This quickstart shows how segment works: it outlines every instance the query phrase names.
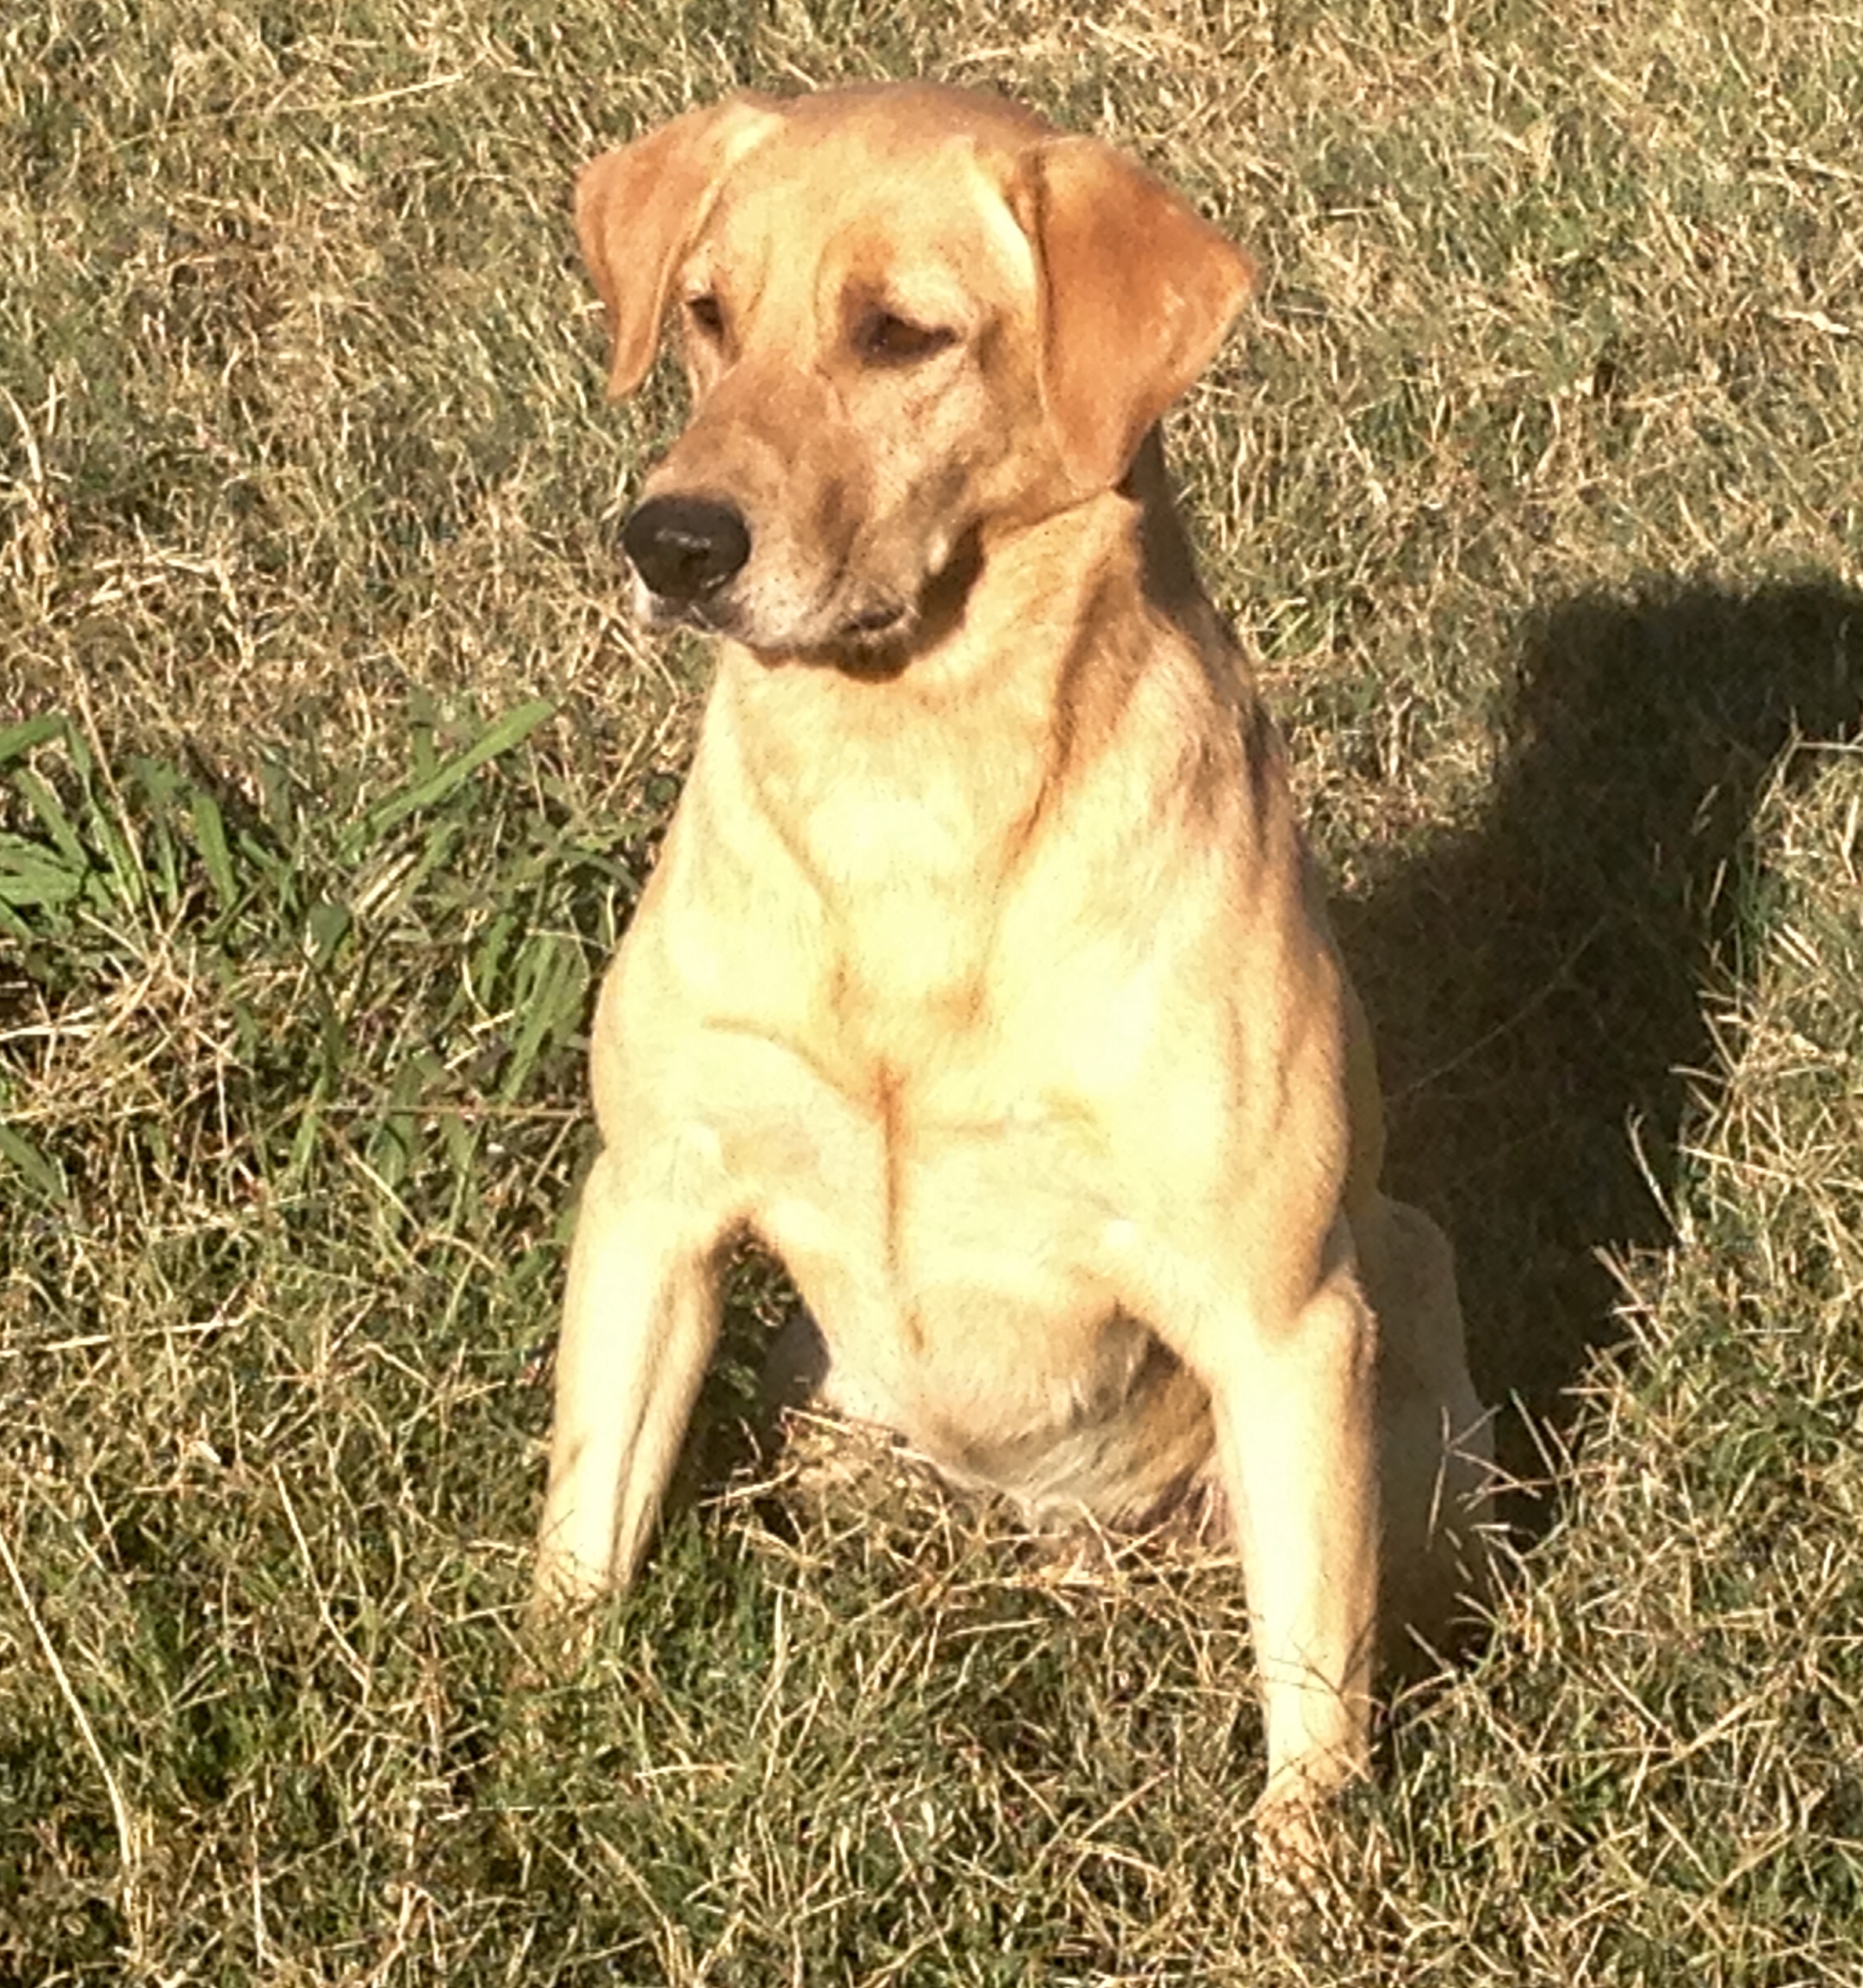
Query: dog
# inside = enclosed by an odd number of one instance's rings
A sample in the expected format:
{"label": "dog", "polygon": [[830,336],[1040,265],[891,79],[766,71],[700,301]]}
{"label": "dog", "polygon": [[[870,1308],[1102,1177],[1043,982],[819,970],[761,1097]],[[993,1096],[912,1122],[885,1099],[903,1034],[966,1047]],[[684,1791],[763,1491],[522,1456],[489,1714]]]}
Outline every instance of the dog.
{"label": "dog", "polygon": [[1317,1858],[1332,1797],[1368,1769],[1376,1639],[1441,1625],[1480,1578],[1487,1453],[1446,1241],[1426,1216],[1382,1195],[1380,1092],[1366,1023],[1336,952],[1273,732],[1235,640],[1203,593],[1167,489],[1156,423],[1210,361],[1256,282],[1251,260],[1178,195],[1117,151],[989,96],[917,84],[727,99],[596,159],[578,179],[576,224],[612,334],[611,395],[635,391],[675,321],[693,409],[621,531],[644,621],[712,633],[718,664],[685,793],[595,1012],[591,1080],[603,1144],[583,1192],[569,1268],[536,1597],[546,1622],[637,1570],[716,1339],[725,1253],[753,1235],[785,1265],[820,1333],[822,1402],[895,1432],[958,1484],[993,1487],[1029,1511],[1142,1525],[1200,1489],[1218,1496],[1241,1554],[1256,1646],[1268,1760],[1257,1825],[1275,1855]]}

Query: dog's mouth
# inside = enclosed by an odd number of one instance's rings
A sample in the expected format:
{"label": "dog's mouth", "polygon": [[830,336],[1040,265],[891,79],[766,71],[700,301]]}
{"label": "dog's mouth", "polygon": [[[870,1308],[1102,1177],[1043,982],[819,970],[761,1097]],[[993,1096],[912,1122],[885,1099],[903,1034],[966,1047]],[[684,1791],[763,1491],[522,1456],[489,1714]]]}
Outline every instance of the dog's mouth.
{"label": "dog's mouth", "polygon": [[730,638],[771,663],[798,656],[827,656],[843,649],[855,653],[895,645],[908,636],[919,617],[916,603],[888,600],[861,608],[834,625],[825,636],[767,639],[727,594],[687,601],[658,594],[644,585],[637,585],[637,613],[644,626],[659,633],[681,628]]}
{"label": "dog's mouth", "polygon": [[761,624],[753,606],[740,599],[738,589],[728,585],[690,599],[659,594],[635,572],[636,612],[644,627],[662,633],[681,627],[731,639],[772,667],[788,663],[833,668],[863,678],[888,678],[900,673],[920,650],[940,639],[958,624],[982,564],[979,534],[973,529],[961,535],[938,570],[929,575],[913,599],[882,594],[831,618],[826,600],[800,629],[773,630]]}
{"label": "dog's mouth", "polygon": [[845,639],[857,644],[885,641],[904,630],[915,617],[913,610],[904,603],[889,602],[868,608],[848,618],[841,632]]}
{"label": "dog's mouth", "polygon": [[916,657],[938,645],[962,622],[970,596],[983,568],[981,533],[974,526],[961,535],[943,562],[924,581],[916,599],[906,603],[875,604],[850,617],[832,640],[768,660],[793,659],[808,664],[836,668],[850,675],[871,680],[887,680],[902,673]]}

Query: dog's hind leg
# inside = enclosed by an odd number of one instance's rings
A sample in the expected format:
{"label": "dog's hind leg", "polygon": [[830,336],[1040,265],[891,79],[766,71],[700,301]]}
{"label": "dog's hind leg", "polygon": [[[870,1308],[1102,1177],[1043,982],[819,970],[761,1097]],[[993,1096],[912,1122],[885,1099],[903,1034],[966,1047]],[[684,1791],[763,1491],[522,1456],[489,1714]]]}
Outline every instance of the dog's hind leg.
{"label": "dog's hind leg", "polygon": [[1490,1584],[1488,1538],[1493,1475],[1491,1425],[1469,1376],[1453,1255],[1441,1230],[1422,1211],[1377,1194],[1355,1209],[1352,1218],[1366,1289],[1378,1317],[1381,1504],[1383,1538],[1380,1624],[1386,1661],[1412,1669],[1422,1649],[1441,1651],[1475,1617]]}

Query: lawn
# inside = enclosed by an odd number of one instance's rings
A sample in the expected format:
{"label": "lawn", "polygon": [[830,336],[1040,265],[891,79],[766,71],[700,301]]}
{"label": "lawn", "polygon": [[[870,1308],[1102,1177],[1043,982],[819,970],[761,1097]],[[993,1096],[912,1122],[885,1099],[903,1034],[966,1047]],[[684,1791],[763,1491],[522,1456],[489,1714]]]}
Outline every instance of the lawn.
{"label": "lawn", "polygon": [[[10,0],[0,31],[0,1981],[61,1983],[1092,1984],[1863,1983],[1863,15],[1778,0],[1051,5],[857,0]],[[1397,1185],[1455,1237],[1479,1385],[1502,1408],[1517,1556],[1485,1647],[1384,1720],[1379,1778],[1346,1818],[1355,1913],[1329,1930],[1291,1922],[1257,1883],[1246,1818],[1261,1774],[1245,1611],[1232,1566],[1060,1557],[884,1457],[839,1489],[798,1481],[741,1431],[760,1340],[789,1300],[768,1266],[744,1265],[676,1512],[577,1677],[514,1687],[568,1213],[590,1147],[581,1055],[593,981],[649,870],[694,732],[704,655],[631,626],[616,534],[641,467],[679,419],[670,370],[630,407],[605,406],[599,323],[567,222],[571,174],[593,152],[721,90],[916,73],[999,88],[1137,151],[1260,256],[1264,293],[1170,433],[1212,590],[1259,658],[1382,1050]]]}

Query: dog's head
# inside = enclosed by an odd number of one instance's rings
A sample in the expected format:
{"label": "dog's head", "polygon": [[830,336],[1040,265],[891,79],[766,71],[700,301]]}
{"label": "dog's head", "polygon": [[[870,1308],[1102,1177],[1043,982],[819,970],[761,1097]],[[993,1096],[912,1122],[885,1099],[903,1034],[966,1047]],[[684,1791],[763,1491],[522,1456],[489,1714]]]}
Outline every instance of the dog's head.
{"label": "dog's head", "polygon": [[1146,432],[1208,362],[1254,283],[1250,261],[1173,192],[1100,142],[1065,136],[1002,100],[926,84],[841,90],[786,102],[743,96],[689,115],[586,167],[577,185],[577,227],[614,337],[610,393],[631,393],[652,365],[666,318],[675,319],[693,396],[691,422],[649,478],[622,535],[647,620],[712,627],[764,655],[850,658],[908,644],[929,590],[951,570],[987,554],[992,537],[1119,483]]}

